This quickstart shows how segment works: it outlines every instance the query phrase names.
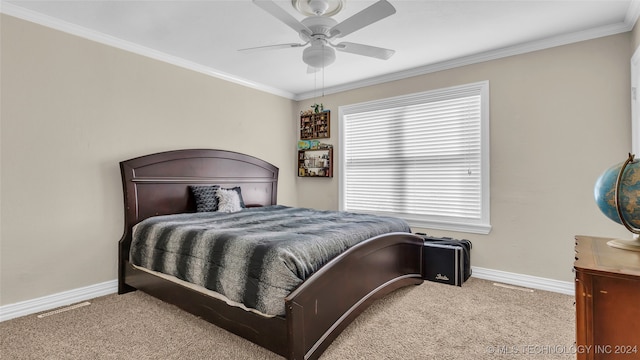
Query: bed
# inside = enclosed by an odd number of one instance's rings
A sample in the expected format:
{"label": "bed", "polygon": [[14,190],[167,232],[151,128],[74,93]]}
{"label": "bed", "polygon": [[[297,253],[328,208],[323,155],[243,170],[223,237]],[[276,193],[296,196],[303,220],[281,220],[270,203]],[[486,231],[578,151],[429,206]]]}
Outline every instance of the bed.
{"label": "bed", "polygon": [[136,290],[142,291],[185,310],[288,359],[317,359],[336,337],[375,300],[401,287],[422,284],[422,238],[407,232],[394,232],[376,236],[360,242],[343,252],[315,271],[283,299],[284,314],[269,316],[239,306],[231,305],[226,300],[131,264],[130,253],[134,226],[149,218],[175,214],[195,213],[196,203],[188,187],[202,185],[219,185],[226,188],[239,187],[248,212],[277,206],[278,168],[258,158],[230,151],[203,149],[190,149],[156,153],[120,162],[123,187],[125,224],[124,234],[119,242],[118,290],[120,294]]}

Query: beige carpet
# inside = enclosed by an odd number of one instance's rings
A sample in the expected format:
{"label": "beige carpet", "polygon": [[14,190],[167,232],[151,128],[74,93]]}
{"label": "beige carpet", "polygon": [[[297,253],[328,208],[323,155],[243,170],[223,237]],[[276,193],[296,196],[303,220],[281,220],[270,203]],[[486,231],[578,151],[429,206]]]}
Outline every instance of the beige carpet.
{"label": "beige carpet", "polygon": [[[492,282],[471,278],[462,288],[429,282],[397,291],[376,302],[341,334],[322,356],[321,360],[378,359],[432,359],[436,360],[475,359],[576,359],[573,351],[575,319],[573,297],[541,291],[528,292],[495,286]],[[140,292],[135,292],[124,295],[111,295],[91,300],[91,305],[41,318],[32,315],[0,323],[1,359],[283,359],[264,349]]]}

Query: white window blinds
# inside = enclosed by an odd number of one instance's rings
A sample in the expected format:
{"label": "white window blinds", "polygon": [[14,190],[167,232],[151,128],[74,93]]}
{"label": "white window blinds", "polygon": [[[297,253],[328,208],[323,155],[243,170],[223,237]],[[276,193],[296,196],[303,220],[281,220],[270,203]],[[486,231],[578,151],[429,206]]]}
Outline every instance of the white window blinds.
{"label": "white window blinds", "polygon": [[488,138],[488,82],[474,84],[342,107],[340,108],[342,161],[341,182],[341,210],[373,213],[403,217],[414,227],[432,228],[484,233],[489,233]]}

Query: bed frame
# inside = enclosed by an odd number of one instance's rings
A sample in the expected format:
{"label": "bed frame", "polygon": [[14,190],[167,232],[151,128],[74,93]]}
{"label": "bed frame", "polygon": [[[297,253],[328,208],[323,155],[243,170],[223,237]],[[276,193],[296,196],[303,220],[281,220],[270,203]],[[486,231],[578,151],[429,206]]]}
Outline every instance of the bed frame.
{"label": "bed frame", "polygon": [[195,212],[195,203],[188,191],[188,185],[217,184],[225,187],[240,186],[246,206],[264,206],[276,204],[278,176],[278,168],[264,161],[248,155],[223,150],[193,149],[163,152],[131,159],[120,163],[124,195],[125,225],[124,234],[119,242],[118,294],[139,290],[172,304],[278,354],[288,359],[317,359],[328,346],[347,326],[375,300],[401,287],[422,284],[422,238],[408,233],[392,233],[369,239],[351,248],[321,268],[285,298],[286,315],[268,318],[227,304],[223,301],[135,268],[128,262],[133,225],[151,216],[190,212]]}

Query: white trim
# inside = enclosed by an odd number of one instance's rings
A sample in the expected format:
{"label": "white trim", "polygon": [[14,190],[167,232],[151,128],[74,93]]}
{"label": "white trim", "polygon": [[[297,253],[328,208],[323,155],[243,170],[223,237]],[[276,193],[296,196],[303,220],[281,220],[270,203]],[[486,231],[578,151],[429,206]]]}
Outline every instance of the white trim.
{"label": "white trim", "polygon": [[[326,95],[389,82],[487,61],[573,43],[631,31],[640,15],[640,2],[634,0],[630,4],[623,22],[526,43],[462,57],[424,66],[336,86],[324,88],[324,94]],[[315,90],[296,94],[244,79],[189,61],[129,42],[52,17],[14,5],[5,1],[0,1],[0,12],[12,16],[81,37],[188,69],[255,89],[294,100],[299,101],[316,97]]]}
{"label": "white trim", "polygon": [[[492,227],[490,220],[485,223],[469,223],[441,221],[434,221],[417,218],[411,218],[407,216],[401,216],[409,224],[411,228],[441,230],[479,234],[490,234]],[[490,218],[490,213],[488,210],[487,217]],[[399,215],[391,215],[395,217]]]}
{"label": "white trim", "polygon": [[[99,297],[112,294],[117,292],[117,280],[109,281],[55,294],[50,295],[9,305],[0,306],[0,322],[23,316],[29,315]],[[574,295],[574,284],[569,282],[495,270],[476,267],[472,267],[472,277],[514,285],[570,295]]]}
{"label": "white trim", "polygon": [[0,306],[0,322],[23,316],[29,315],[56,308],[115,293],[117,292],[118,284],[117,279],[109,281],[58,293],[34,299],[7,305]]}
{"label": "white trim", "polygon": [[523,287],[559,293],[567,295],[575,296],[575,284],[572,282],[562,281],[528,275],[514,273],[477,267],[472,267],[472,277]]}
{"label": "white trim", "polygon": [[636,0],[632,0],[629,5],[625,18],[624,23],[630,27],[629,30],[632,30],[640,16],[640,1]]}
{"label": "white trim", "polygon": [[247,87],[284,97],[290,99],[294,99],[295,95],[286,91],[250,81],[179,57],[171,55],[124,40],[90,29],[55,18],[2,1],[1,3],[0,12],[15,17],[67,33],[130,52],[177,66]]}

